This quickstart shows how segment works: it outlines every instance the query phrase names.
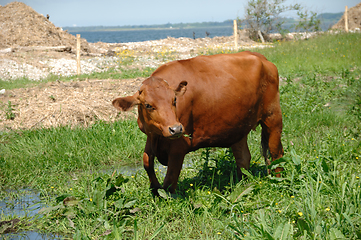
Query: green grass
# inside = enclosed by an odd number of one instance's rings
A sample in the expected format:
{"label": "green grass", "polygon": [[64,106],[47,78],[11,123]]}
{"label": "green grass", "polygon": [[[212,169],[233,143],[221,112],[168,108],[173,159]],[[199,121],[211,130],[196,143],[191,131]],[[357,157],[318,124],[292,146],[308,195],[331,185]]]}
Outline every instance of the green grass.
{"label": "green grass", "polygon": [[361,56],[359,38],[360,40],[360,33],[353,33],[348,35],[344,34],[325,34],[304,41],[284,42],[277,42],[274,49],[270,48],[258,50],[279,68],[280,75],[284,76],[293,75],[302,76],[305,74],[328,74],[333,75],[352,68],[361,66]]}
{"label": "green grass", "polygon": [[132,120],[111,123],[99,122],[88,128],[78,127],[72,128],[67,126],[47,129],[1,132],[0,139],[0,147],[1,151],[0,162],[0,167],[2,170],[0,174],[1,190],[30,186],[39,190],[50,187],[59,188],[83,171],[90,172],[108,168],[115,165],[129,165],[137,160],[142,151],[145,135],[139,131],[136,122]]}
{"label": "green grass", "polygon": [[126,66],[120,70],[115,69],[111,68],[106,71],[102,72],[96,72],[89,74],[82,74],[78,76],[77,75],[73,76],[67,76],[49,75],[47,78],[36,81],[27,78],[23,78],[12,80],[0,80],[0,89],[7,89],[24,88],[31,87],[50,82],[59,81],[80,81],[88,79],[128,79],[140,77],[148,77],[151,72],[156,70],[148,67],[143,69],[134,68],[126,68]]}
{"label": "green grass", "polygon": [[[89,128],[72,128],[66,127],[34,130],[2,132],[0,138],[0,179],[3,197],[5,189],[14,189],[26,186],[39,190],[47,207],[42,210],[43,216],[34,220],[23,218],[34,223],[33,227],[47,232],[60,233],[75,239],[297,239],[361,239],[361,93],[361,63],[359,39],[361,34],[340,34],[336,35],[323,35],[306,41],[277,43],[274,48],[258,50],[275,63],[284,79],[280,88],[284,127],[282,142],[285,150],[285,155],[277,164],[283,165],[285,170],[281,178],[264,175],[266,168],[260,155],[260,127],[249,135],[249,144],[252,157],[250,172],[247,179],[239,182],[235,178],[235,165],[232,154],[228,149],[207,148],[187,155],[186,162],[180,177],[177,199],[162,193],[160,198],[151,196],[148,177],[143,169],[126,177],[120,174],[123,162],[130,165],[141,160],[145,137],[139,130],[134,120],[112,123],[100,122]],[[165,168],[157,169],[158,178],[163,179]]]}

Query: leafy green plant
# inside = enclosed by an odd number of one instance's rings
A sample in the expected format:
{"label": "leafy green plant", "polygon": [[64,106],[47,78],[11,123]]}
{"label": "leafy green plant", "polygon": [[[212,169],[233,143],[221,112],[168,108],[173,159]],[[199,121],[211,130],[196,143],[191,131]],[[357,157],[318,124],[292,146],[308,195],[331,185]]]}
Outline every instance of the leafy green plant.
{"label": "leafy green plant", "polygon": [[134,198],[128,198],[124,193],[124,185],[130,180],[121,174],[115,174],[115,172],[111,175],[105,174],[94,179],[84,188],[76,186],[71,188],[73,193],[65,193],[55,198],[55,206],[42,208],[39,213],[51,216],[59,221],[68,220],[70,227],[76,229],[80,223],[75,221],[82,218],[95,220],[102,229],[109,230],[113,229],[115,232],[119,231],[119,227],[124,229],[124,225],[129,223],[128,219],[131,213],[137,212],[134,206],[138,200]]}
{"label": "leafy green plant", "polygon": [[299,20],[296,26],[295,25],[295,29],[299,31],[312,32],[316,32],[321,30],[320,26],[321,22],[321,20],[317,18],[317,13],[312,11],[309,12],[308,10],[298,10],[297,13],[298,17],[299,15]]}
{"label": "leafy green plant", "polygon": [[13,120],[15,117],[15,113],[12,111],[16,110],[14,109],[12,104],[11,101],[8,101],[7,108],[5,109],[6,119]]}

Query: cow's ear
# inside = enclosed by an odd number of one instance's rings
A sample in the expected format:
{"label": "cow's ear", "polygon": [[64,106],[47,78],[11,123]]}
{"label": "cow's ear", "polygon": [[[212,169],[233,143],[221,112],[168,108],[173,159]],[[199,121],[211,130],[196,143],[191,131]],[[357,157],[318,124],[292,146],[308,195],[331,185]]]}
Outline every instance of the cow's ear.
{"label": "cow's ear", "polygon": [[175,92],[177,96],[181,96],[186,92],[187,88],[187,83],[188,85],[187,81],[182,81],[178,86],[175,91]]}
{"label": "cow's ear", "polygon": [[132,107],[139,104],[139,98],[138,100],[139,92],[138,92],[132,96],[123,97],[114,99],[112,103],[115,108],[119,110],[126,111],[130,110]]}

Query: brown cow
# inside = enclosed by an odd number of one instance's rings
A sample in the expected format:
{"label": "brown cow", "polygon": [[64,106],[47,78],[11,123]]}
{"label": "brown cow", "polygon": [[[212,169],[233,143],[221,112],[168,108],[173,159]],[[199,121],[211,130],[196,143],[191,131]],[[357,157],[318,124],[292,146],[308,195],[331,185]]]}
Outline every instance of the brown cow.
{"label": "brown cow", "polygon": [[[236,160],[238,174],[241,176],[241,168],[249,169],[251,157],[247,142],[247,134],[260,123],[262,127],[262,140],[263,154],[267,164],[271,163],[267,158],[267,150],[269,150],[273,161],[283,156],[283,150],[281,142],[282,122],[282,116],[279,98],[279,80],[277,68],[261,54],[248,51],[234,54],[222,54],[210,56],[199,56],[194,58],[166,63],[153,72],[151,76],[145,80],[139,90],[132,96],[114,99],[113,104],[117,109],[125,111],[136,105],[138,106],[138,126],[148,136],[143,156],[144,167],[148,174],[153,191],[156,195],[158,189],[162,187],[155,175],[154,166],[155,156],[161,164],[168,166],[167,172],[163,184],[163,188],[172,193],[175,191],[185,155],[189,152],[205,147],[231,147]],[[282,168],[277,168],[275,172],[280,172]]]}

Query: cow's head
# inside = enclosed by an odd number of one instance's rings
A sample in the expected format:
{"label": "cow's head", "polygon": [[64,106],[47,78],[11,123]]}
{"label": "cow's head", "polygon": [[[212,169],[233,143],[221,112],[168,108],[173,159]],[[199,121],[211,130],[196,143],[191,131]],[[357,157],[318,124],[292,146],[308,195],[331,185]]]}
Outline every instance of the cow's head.
{"label": "cow's head", "polygon": [[114,107],[120,110],[126,111],[138,104],[139,119],[143,125],[144,129],[147,134],[157,134],[171,139],[180,137],[184,132],[184,128],[177,118],[176,114],[177,96],[181,96],[186,92],[187,81],[181,81],[176,89],[171,88],[165,80],[157,77],[150,77],[144,81],[138,92],[137,92],[132,96],[118,98],[112,101]]}

